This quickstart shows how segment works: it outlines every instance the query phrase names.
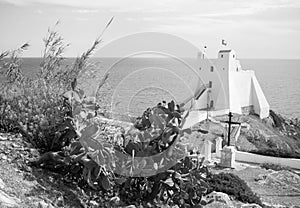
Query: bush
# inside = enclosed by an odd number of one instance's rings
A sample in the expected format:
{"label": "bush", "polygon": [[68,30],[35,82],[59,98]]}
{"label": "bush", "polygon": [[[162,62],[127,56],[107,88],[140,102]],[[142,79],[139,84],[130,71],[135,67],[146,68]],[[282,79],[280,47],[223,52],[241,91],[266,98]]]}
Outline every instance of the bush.
{"label": "bush", "polygon": [[206,180],[209,186],[208,193],[215,191],[219,192],[223,192],[234,197],[236,199],[242,202],[247,203],[255,203],[261,205],[262,205],[262,203],[259,197],[255,194],[252,191],[248,186],[245,181],[241,179],[237,176],[231,173],[220,173],[218,174],[210,174],[207,178]]}
{"label": "bush", "polygon": [[[187,156],[187,150],[180,141],[180,138],[184,132],[189,133],[191,131],[180,130],[185,121],[185,117],[175,104],[173,100],[165,107],[159,104],[152,108],[148,108],[141,117],[138,117],[134,125],[136,130],[133,135],[125,135],[125,138],[129,139],[123,147],[128,154],[139,156],[149,156],[147,161],[139,161],[145,165],[141,171],[147,170],[147,174],[140,174],[144,177],[129,177],[119,186],[121,199],[127,204],[146,205],[147,202],[152,203],[155,201],[154,206],[160,207],[164,205],[184,207],[191,207],[208,203],[202,200],[202,196],[206,193],[208,187],[204,179],[207,173],[206,167],[202,166],[203,161],[194,161]],[[176,162],[174,166],[167,168],[168,164],[167,160]],[[150,171],[154,173],[149,176],[147,175]],[[130,167],[136,168],[134,164]],[[154,157],[161,154],[161,157]],[[126,171],[126,167],[122,168]]]}
{"label": "bush", "polygon": [[62,37],[53,29],[48,29],[48,33],[44,41],[45,46],[43,56],[37,76],[33,79],[24,77],[22,71],[22,60],[20,57],[23,51],[27,49],[29,45],[25,44],[18,49],[11,51],[6,51],[0,54],[0,71],[6,78],[0,87],[0,131],[9,132],[19,132],[31,143],[37,148],[43,152],[61,150],[64,146],[68,146],[70,140],[78,136],[75,131],[69,131],[65,125],[72,116],[72,108],[65,97],[62,96],[66,91],[71,90],[72,86],[71,82],[75,82],[78,75],[85,67],[88,59],[101,40],[97,39],[93,44],[92,47],[76,59],[72,67],[62,67],[64,51],[68,44],[65,44]]}
{"label": "bush", "polygon": [[285,166],[279,165],[281,164],[269,163],[264,163],[260,165],[260,167],[265,169],[269,170],[269,169],[277,171],[284,170],[293,170],[290,168]]}
{"label": "bush", "polygon": [[42,95],[35,91],[36,88],[31,88],[31,90],[17,96],[9,98],[4,98],[0,96],[0,130],[8,132],[19,132],[36,147],[44,151],[52,150],[61,148],[54,144],[54,142],[59,140],[61,136],[64,132],[59,132],[58,129],[64,121],[70,110],[68,108],[64,103],[63,99],[55,94],[44,92]]}
{"label": "bush", "polygon": [[[166,205],[184,207],[189,207],[201,204],[203,205],[209,203],[201,199],[208,189],[204,179],[207,174],[207,168],[202,166],[203,160],[194,160],[188,157],[186,150],[179,140],[185,131],[180,129],[184,122],[180,112],[174,110],[174,101],[170,103],[169,108],[163,108],[155,107],[146,111],[143,116],[137,121],[136,125],[140,130],[136,129],[132,135],[130,130],[121,136],[124,141],[116,143],[115,138],[111,138],[101,135],[100,129],[93,119],[89,119],[91,111],[87,109],[88,105],[81,95],[77,95],[81,102],[85,102],[85,109],[77,101],[71,105],[74,110],[72,122],[80,124],[74,126],[76,132],[80,132],[79,141],[81,142],[72,141],[70,145],[59,151],[55,152],[48,152],[41,156],[38,160],[33,162],[34,165],[41,166],[60,173],[67,180],[75,182],[83,187],[88,186],[96,191],[103,189],[108,192],[113,190],[115,195],[119,196],[122,202],[128,205],[132,204],[141,205],[145,205],[149,203],[159,207]],[[150,156],[148,153],[155,155],[161,153],[165,156],[139,161],[138,158],[132,162],[135,156]],[[120,151],[122,150],[133,156],[129,161],[125,158],[116,157],[116,150]],[[146,171],[144,175],[140,172],[140,178],[135,175],[130,176],[133,170],[136,171]],[[166,167],[169,159],[175,162],[171,167]],[[79,92],[73,91],[70,93],[65,93],[74,95]],[[117,169],[121,175],[112,173]],[[153,135],[152,141],[145,140]],[[154,173],[149,175],[150,171]],[[79,113],[84,111],[87,113]],[[135,136],[139,133],[139,137]]]}
{"label": "bush", "polygon": [[[49,36],[44,40],[45,44],[45,50],[38,76],[34,79],[23,76],[22,69],[22,60],[20,57],[22,53],[29,45],[25,44],[18,49],[5,52],[0,55],[0,65],[2,73],[6,78],[2,84],[0,92],[0,131],[11,132],[19,132],[37,148],[43,151],[48,151],[63,148],[65,141],[61,141],[61,136],[65,133],[58,130],[61,125],[70,114],[70,108],[66,105],[65,99],[60,95],[66,90],[67,86],[54,76],[61,70],[60,65],[62,58],[64,46],[62,39],[56,31],[48,30]],[[55,144],[58,140],[60,144]],[[50,46],[51,50],[47,50]]]}

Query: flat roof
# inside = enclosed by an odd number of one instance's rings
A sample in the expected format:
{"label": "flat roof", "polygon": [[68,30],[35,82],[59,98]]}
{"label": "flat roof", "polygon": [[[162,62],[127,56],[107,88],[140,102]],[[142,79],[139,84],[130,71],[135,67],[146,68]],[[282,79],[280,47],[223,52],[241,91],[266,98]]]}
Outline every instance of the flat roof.
{"label": "flat roof", "polygon": [[219,53],[227,52],[231,52],[231,50],[220,50]]}

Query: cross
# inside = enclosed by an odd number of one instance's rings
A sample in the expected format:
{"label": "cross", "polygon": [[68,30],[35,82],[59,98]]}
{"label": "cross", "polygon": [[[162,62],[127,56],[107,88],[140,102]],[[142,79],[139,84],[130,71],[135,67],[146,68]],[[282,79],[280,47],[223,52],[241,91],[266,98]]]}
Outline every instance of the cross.
{"label": "cross", "polygon": [[223,121],[221,122],[228,123],[229,124],[228,131],[228,144],[226,145],[230,146],[230,140],[231,128],[231,124],[240,124],[240,122],[233,122],[231,119],[233,116],[231,112],[229,112],[228,117],[229,117],[229,121]]}

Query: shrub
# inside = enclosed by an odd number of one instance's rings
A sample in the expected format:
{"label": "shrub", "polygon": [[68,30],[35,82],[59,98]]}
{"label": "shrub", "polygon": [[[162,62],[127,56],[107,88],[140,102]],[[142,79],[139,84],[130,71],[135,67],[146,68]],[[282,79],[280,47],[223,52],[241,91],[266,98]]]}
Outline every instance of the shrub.
{"label": "shrub", "polygon": [[54,94],[44,92],[44,94],[35,93],[36,88],[32,88],[21,95],[9,98],[5,98],[1,97],[2,101],[0,105],[0,128],[5,131],[12,131],[21,133],[36,147],[44,151],[47,151],[59,148],[54,142],[59,140],[59,139],[64,132],[57,131],[58,129],[65,119],[69,111],[62,98]]}
{"label": "shrub", "polygon": [[269,170],[269,169],[277,171],[284,170],[292,170],[292,169],[286,166],[283,166],[279,164],[271,163],[263,163],[259,166],[262,168]]}
{"label": "shrub", "polygon": [[[60,141],[61,135],[65,133],[57,130],[69,114],[70,110],[66,104],[65,106],[65,101],[61,94],[66,87],[60,84],[59,80],[55,81],[48,75],[52,75],[60,70],[59,66],[63,52],[61,38],[56,32],[49,30],[49,36],[44,40],[45,44],[45,53],[43,57],[42,64],[40,71],[36,79],[27,78],[23,76],[21,64],[22,62],[20,56],[27,48],[29,44],[25,44],[18,49],[10,52],[9,51],[0,55],[1,71],[6,78],[1,87],[0,94],[0,130],[8,132],[10,131],[22,133],[25,138],[31,142],[34,146],[43,151],[47,151],[61,148],[66,141]],[[56,53],[49,55],[50,51]],[[60,144],[55,144],[58,140]],[[47,49],[50,46],[51,50]],[[56,34],[55,36],[50,34]]]}
{"label": "shrub", "polygon": [[[0,131],[11,132],[21,132],[25,138],[37,148],[43,152],[52,151],[57,151],[69,144],[70,139],[77,137],[76,133],[68,131],[65,125],[72,116],[72,107],[63,96],[63,93],[72,88],[71,82],[75,83],[77,76],[86,66],[87,60],[101,41],[100,37],[93,43],[92,47],[75,60],[73,67],[62,67],[64,51],[68,44],[65,44],[62,37],[53,29],[48,29],[48,34],[44,40],[45,48],[39,70],[36,78],[32,79],[24,77],[22,71],[20,54],[30,45],[25,44],[16,50],[3,52],[0,56],[0,71],[6,78],[0,89]],[[110,25],[111,20],[105,29]]]}
{"label": "shrub", "polygon": [[252,191],[248,186],[245,181],[241,179],[237,176],[231,173],[220,173],[218,174],[211,174],[208,176],[206,180],[209,186],[208,193],[211,193],[212,191],[223,192],[234,197],[236,199],[242,202],[247,203],[255,203],[261,205],[262,205],[262,203],[259,197],[255,194]]}
{"label": "shrub", "polygon": [[[165,157],[160,157],[153,160],[148,160],[144,162],[144,169],[154,172],[152,176],[134,177],[129,177],[122,182],[119,187],[121,199],[127,204],[146,205],[147,202],[152,203],[156,206],[160,207],[164,205],[184,207],[190,207],[207,204],[207,202],[203,201],[202,197],[206,192],[208,187],[204,179],[207,173],[207,168],[202,165],[203,160],[201,161],[198,160],[194,161],[187,155],[187,150],[181,145],[180,138],[184,132],[189,133],[191,132],[180,129],[184,123],[186,118],[172,100],[166,107],[158,105],[152,108],[148,108],[141,117],[138,117],[134,125],[136,130],[134,135],[125,135],[130,141],[125,142],[124,150],[129,154],[142,157],[147,156],[152,159],[150,156],[154,156],[166,152]],[[164,167],[167,160],[176,161],[175,166],[168,168]],[[130,167],[136,168],[134,164]],[[126,172],[126,166],[123,171]]]}
{"label": "shrub", "polygon": [[[131,139],[135,138],[136,143],[122,142],[119,145],[108,137],[102,135],[99,128],[90,115],[93,111],[89,110],[88,104],[77,91],[68,92],[66,96],[79,94],[78,98],[81,102],[75,100],[72,106],[74,118],[72,119],[75,124],[72,128],[79,133],[79,142],[75,141],[71,141],[70,145],[59,151],[55,152],[48,152],[41,156],[38,160],[33,162],[33,164],[58,172],[66,179],[75,182],[83,187],[87,186],[97,191],[103,189],[108,192],[113,190],[117,191],[116,195],[120,196],[121,200],[126,204],[146,205],[147,202],[158,206],[167,205],[177,205],[180,207],[187,207],[201,204],[203,205],[209,203],[202,200],[203,193],[206,193],[208,187],[204,179],[207,174],[207,168],[201,165],[203,161],[196,161],[186,156],[188,151],[179,144],[171,145],[180,135],[187,131],[181,131],[179,123],[185,123],[180,114],[174,113],[174,101],[170,106],[172,110],[158,111],[157,107],[150,109],[144,119],[149,119],[150,124],[148,128],[143,125],[149,122],[137,122],[144,132],[143,136],[150,136],[150,132],[158,131],[161,133],[153,134],[153,140],[147,146],[143,146],[146,138],[136,137],[136,133],[133,135],[127,133],[122,136],[123,139]],[[126,161],[125,166],[115,156],[115,150],[123,150],[134,157],[135,154],[141,156],[150,153],[155,155],[164,151],[168,156],[158,161],[150,160],[144,161],[144,167],[139,169],[140,163]],[[114,168],[119,168],[124,171],[123,174],[128,175],[133,170],[137,171],[142,170],[152,171],[154,175],[138,177],[125,177],[121,175],[113,174]],[[164,168],[165,161],[172,158],[176,163],[170,168]]]}

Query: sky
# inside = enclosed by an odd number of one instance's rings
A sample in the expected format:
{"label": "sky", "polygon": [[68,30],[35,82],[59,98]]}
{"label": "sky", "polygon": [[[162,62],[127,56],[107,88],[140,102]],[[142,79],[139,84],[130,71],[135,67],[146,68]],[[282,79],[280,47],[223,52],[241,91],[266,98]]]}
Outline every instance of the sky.
{"label": "sky", "polygon": [[79,55],[90,47],[95,39],[100,35],[102,30],[110,19],[114,17],[113,21],[102,37],[104,45],[112,41],[130,34],[141,32],[162,32],[178,36],[193,44],[201,50],[207,45],[207,56],[213,58],[222,47],[221,40],[225,39],[228,44],[227,47],[234,49],[237,53],[239,58],[300,59],[300,0],[98,0],[0,0],[0,52],[17,48],[27,41],[31,47],[22,55],[26,57],[40,57],[43,50],[43,39],[47,34],[47,29],[54,26],[59,19],[60,23],[56,28],[64,38],[65,42],[70,44],[66,51],[65,56],[74,57]]}

